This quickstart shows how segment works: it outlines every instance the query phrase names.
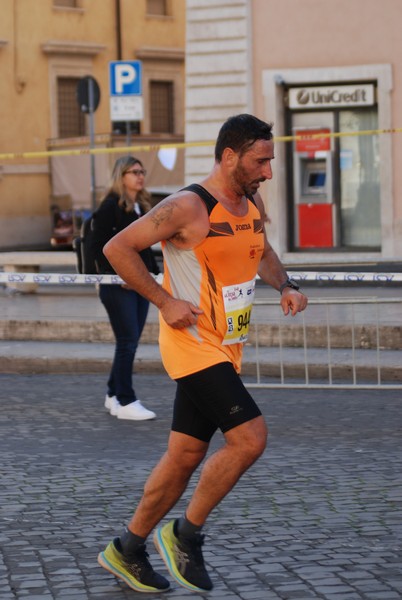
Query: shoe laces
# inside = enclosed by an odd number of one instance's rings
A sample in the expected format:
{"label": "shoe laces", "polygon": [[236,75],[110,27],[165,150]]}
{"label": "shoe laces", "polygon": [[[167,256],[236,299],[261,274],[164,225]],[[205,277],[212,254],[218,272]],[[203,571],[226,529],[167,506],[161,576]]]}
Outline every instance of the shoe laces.
{"label": "shoe laces", "polygon": [[144,544],[142,544],[133,552],[129,555],[124,556],[125,567],[130,574],[143,584],[156,587],[158,591],[169,588],[168,583],[164,578],[154,571],[154,570],[148,559],[149,555]]}
{"label": "shoe laces", "polygon": [[132,554],[124,556],[126,563],[130,565],[136,565],[140,569],[148,569],[153,570],[151,565],[148,559],[149,555],[146,549],[145,544],[141,544]]}
{"label": "shoe laces", "polygon": [[204,562],[202,551],[202,547],[204,543],[205,536],[202,534],[197,534],[193,536],[188,538],[183,537],[179,538],[179,549],[189,557],[192,561],[198,565],[203,566]]}

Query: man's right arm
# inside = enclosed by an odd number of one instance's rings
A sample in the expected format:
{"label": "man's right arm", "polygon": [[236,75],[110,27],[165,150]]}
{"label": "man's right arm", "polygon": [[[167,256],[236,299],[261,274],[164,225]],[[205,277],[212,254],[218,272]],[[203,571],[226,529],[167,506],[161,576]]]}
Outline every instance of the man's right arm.
{"label": "man's right arm", "polygon": [[175,196],[171,196],[155,207],[148,213],[114,236],[104,247],[104,253],[115,270],[128,286],[157,306],[166,322],[174,328],[181,328],[195,324],[197,314],[201,314],[198,308],[186,301],[173,298],[170,294],[159,285],[148,271],[139,254],[140,251],[160,241],[169,239],[186,231],[186,223],[193,223],[194,216],[191,203],[186,202],[184,198],[179,199]]}

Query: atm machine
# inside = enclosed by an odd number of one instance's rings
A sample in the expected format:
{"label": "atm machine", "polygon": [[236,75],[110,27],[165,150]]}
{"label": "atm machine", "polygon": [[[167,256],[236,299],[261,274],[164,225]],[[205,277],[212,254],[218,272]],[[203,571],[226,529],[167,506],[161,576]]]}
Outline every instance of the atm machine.
{"label": "atm machine", "polygon": [[293,159],[295,226],[295,236],[296,246],[300,248],[327,248],[336,246],[336,217],[333,188],[333,139],[328,136],[331,132],[330,128],[316,127],[301,128],[295,127],[292,134],[299,137],[293,143]]}

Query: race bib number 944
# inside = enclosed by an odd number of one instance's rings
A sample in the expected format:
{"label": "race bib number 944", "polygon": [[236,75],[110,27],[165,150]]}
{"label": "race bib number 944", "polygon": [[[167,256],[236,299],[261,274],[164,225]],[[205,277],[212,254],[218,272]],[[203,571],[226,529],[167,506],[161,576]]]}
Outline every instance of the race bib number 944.
{"label": "race bib number 944", "polygon": [[222,344],[227,345],[246,341],[248,337],[249,327],[252,307],[255,291],[255,278],[253,280],[239,284],[223,287],[222,290],[227,328]]}

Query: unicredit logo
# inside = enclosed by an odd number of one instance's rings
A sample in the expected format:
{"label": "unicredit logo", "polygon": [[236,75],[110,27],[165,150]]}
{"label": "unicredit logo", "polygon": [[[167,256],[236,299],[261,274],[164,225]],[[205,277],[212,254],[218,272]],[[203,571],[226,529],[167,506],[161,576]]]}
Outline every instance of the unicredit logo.
{"label": "unicredit logo", "polygon": [[299,105],[304,105],[311,104],[318,105],[322,104],[329,105],[346,104],[366,103],[367,99],[366,94],[366,89],[362,88],[357,88],[352,91],[344,91],[341,89],[331,89],[323,91],[315,89],[311,91],[304,89],[299,90],[296,95],[296,100]]}
{"label": "unicredit logo", "polygon": [[297,94],[297,100],[298,104],[303,105],[308,104],[308,103],[310,99],[310,94],[305,90],[300,90]]}

